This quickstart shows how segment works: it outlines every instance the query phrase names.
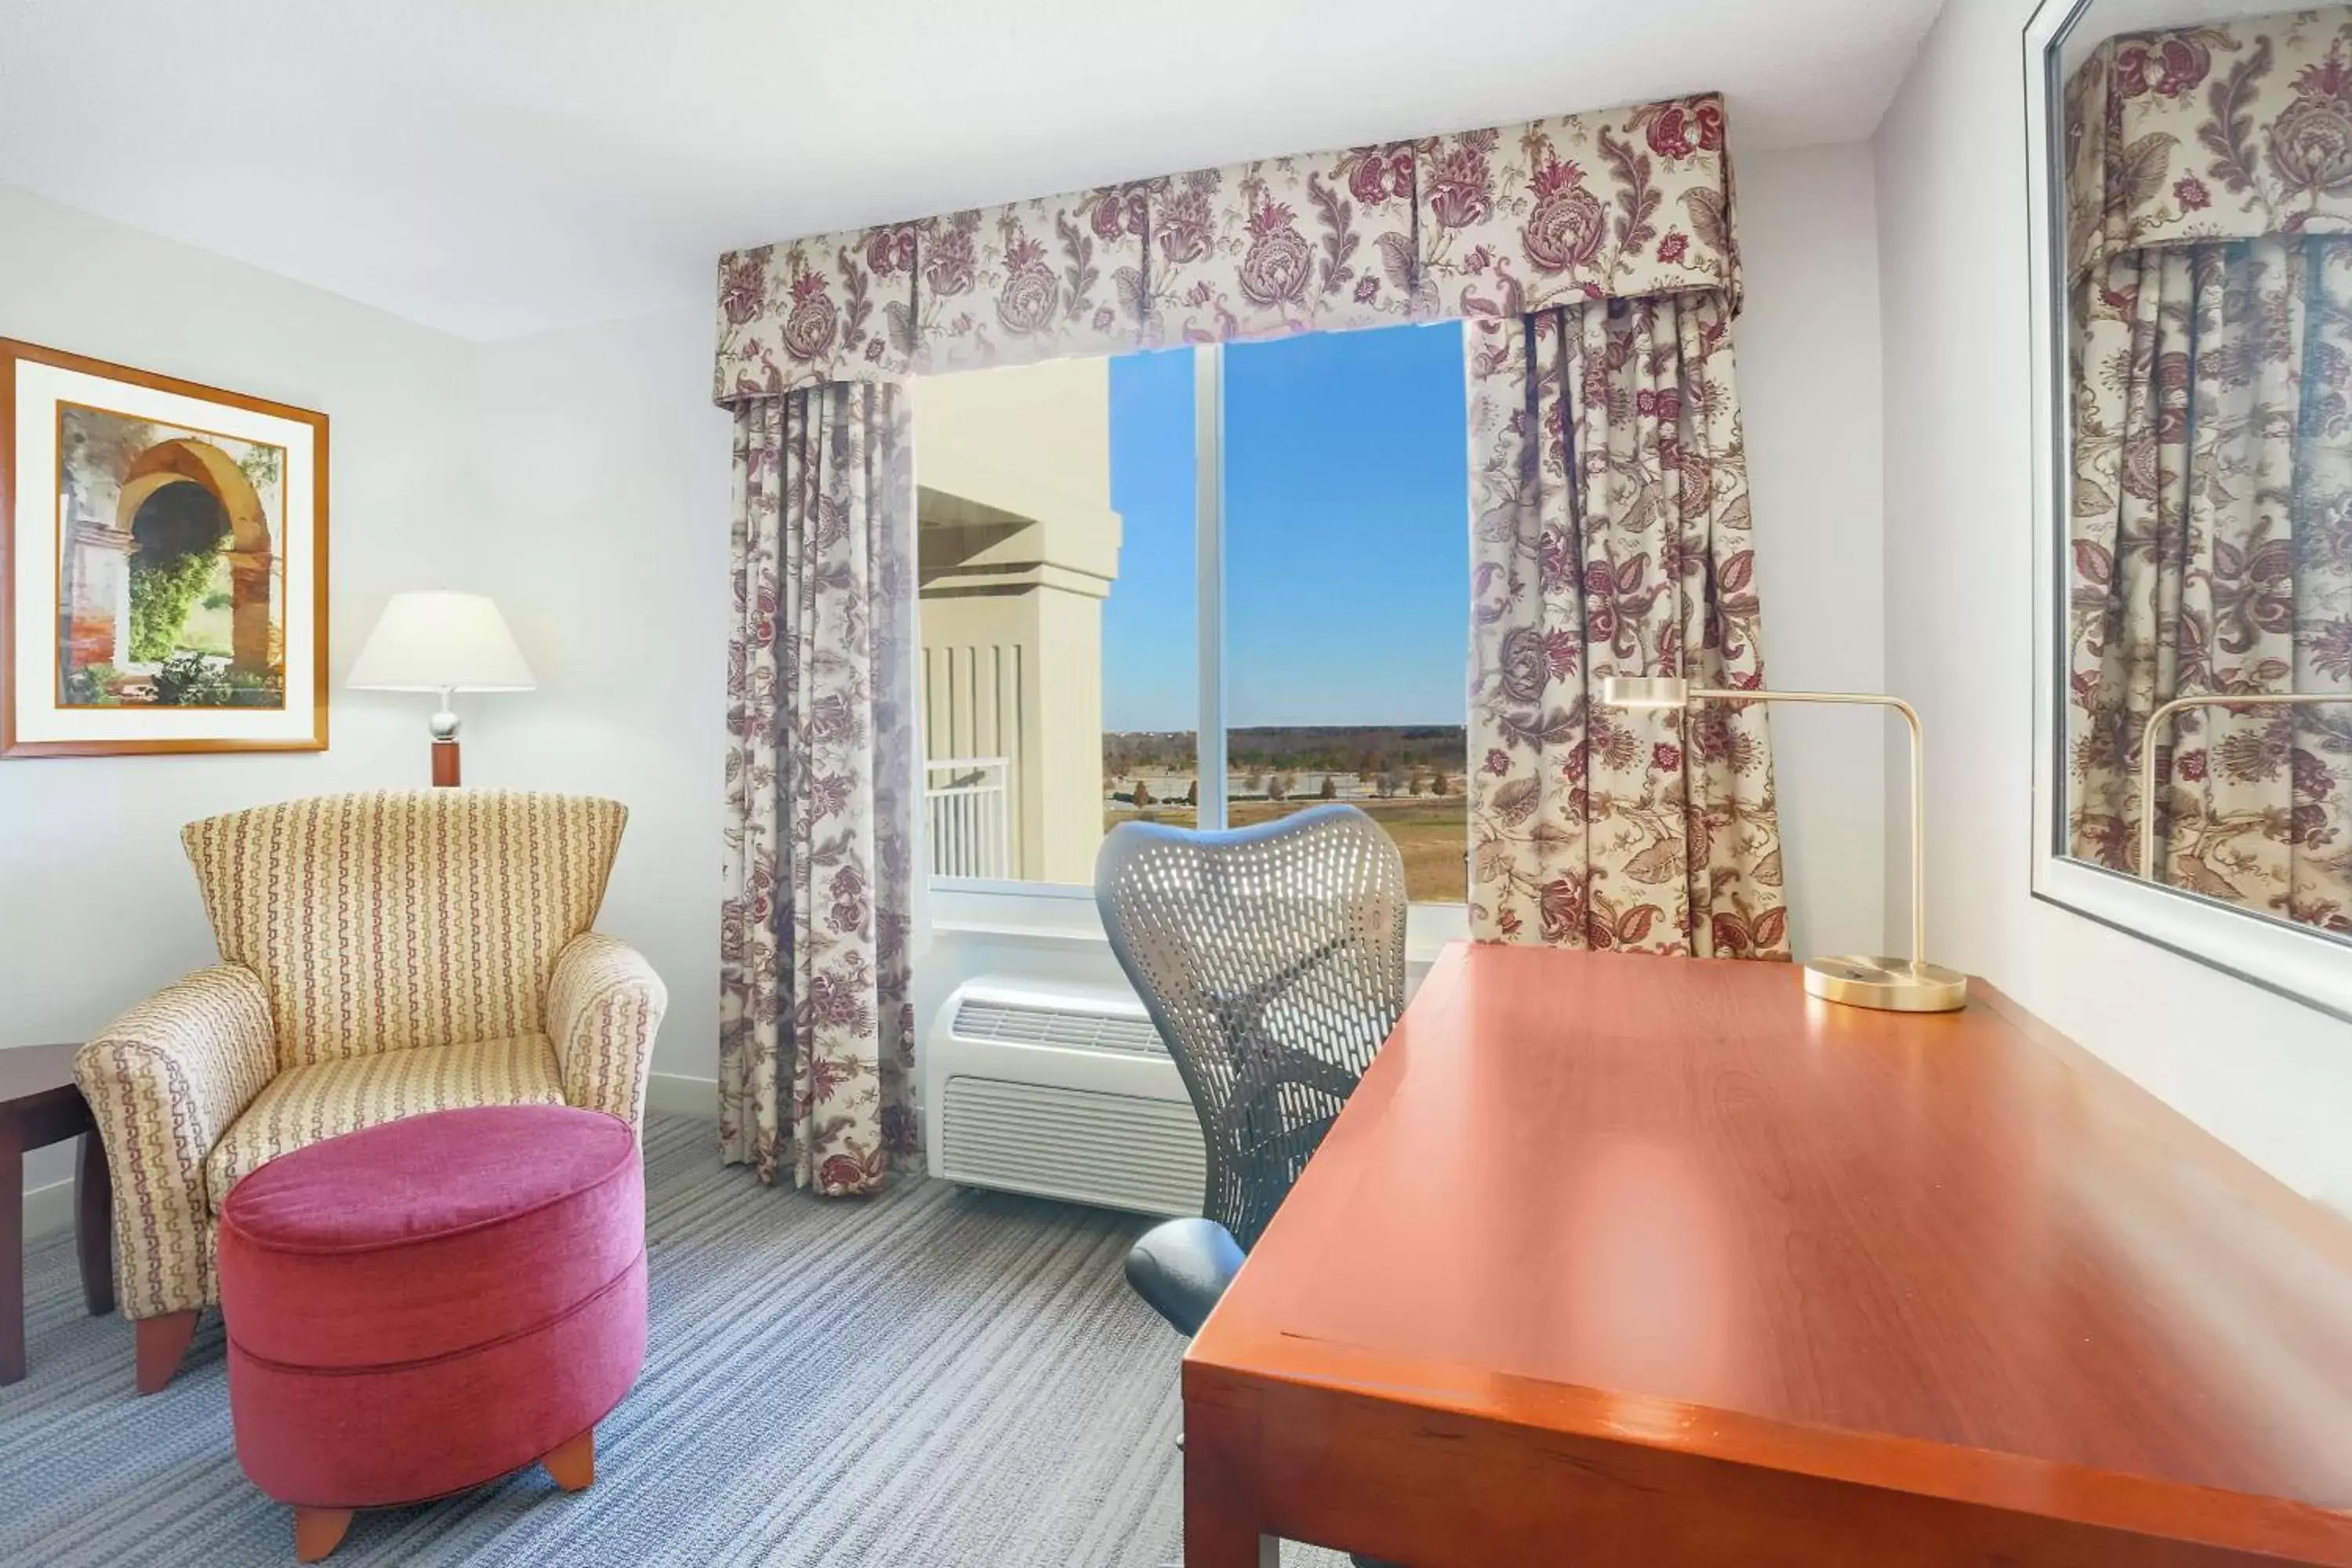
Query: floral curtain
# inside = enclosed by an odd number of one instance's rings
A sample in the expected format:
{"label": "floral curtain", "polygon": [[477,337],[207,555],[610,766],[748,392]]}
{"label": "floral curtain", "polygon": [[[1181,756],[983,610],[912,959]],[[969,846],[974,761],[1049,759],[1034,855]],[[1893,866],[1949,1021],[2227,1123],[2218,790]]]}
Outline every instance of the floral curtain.
{"label": "floral curtain", "polygon": [[916,1152],[908,942],[913,876],[913,492],[905,393],[889,384],[841,383],[745,403],[737,410],[734,446],[733,616],[730,645],[725,860],[721,930],[720,1138],[727,1162],[750,1163],[764,1184],[789,1164],[794,1183],[833,1196],[877,1191],[892,1159]]}
{"label": "floral curtain", "polygon": [[1603,709],[1597,699],[1604,677],[1676,675],[1718,689],[1762,686],[1748,501],[1727,303],[1718,292],[1694,292],[1633,301],[1597,300],[1499,317],[1467,333],[1473,491],[1473,665],[1470,690],[1472,925],[1475,937],[1668,954],[1787,959],[1789,947],[1769,730],[1763,706],[1707,704],[1685,712]]}
{"label": "floral curtain", "polygon": [[[2075,854],[2130,873],[2139,870],[2141,743],[2150,712],[2177,696],[2296,691],[2352,693],[2352,238],[2273,237],[2143,248],[2111,256],[2078,286],[2069,704],[2072,837]],[[2310,924],[2352,932],[2352,702],[2341,707],[2184,711],[2159,741],[2157,840],[2163,881]]]}
{"label": "floral curtain", "polygon": [[811,386],[1209,342],[1528,310],[1574,301],[1711,291],[1737,305],[1739,288],[1723,101],[1705,95],[1399,142],[1257,161],[761,247],[720,258],[715,399],[730,405]]}

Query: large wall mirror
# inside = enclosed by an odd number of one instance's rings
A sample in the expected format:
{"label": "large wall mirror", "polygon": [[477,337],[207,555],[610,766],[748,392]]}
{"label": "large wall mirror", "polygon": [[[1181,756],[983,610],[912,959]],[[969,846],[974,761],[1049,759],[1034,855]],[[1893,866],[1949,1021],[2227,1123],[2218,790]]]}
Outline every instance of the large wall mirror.
{"label": "large wall mirror", "polygon": [[2037,892],[2352,1016],[2352,7],[2285,12],[2197,0],[2049,0],[2028,30],[2027,58],[2035,233],[2041,521]]}

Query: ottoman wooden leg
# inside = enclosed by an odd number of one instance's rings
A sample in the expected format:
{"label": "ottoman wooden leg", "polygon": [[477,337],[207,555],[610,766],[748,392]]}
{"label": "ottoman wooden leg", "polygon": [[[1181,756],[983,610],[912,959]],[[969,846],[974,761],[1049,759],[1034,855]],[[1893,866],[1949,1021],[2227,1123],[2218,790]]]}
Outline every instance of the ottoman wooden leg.
{"label": "ottoman wooden leg", "polygon": [[579,1491],[592,1485],[594,1473],[594,1428],[591,1427],[563,1443],[542,1458],[541,1463],[559,1487],[567,1491]]}
{"label": "ottoman wooden leg", "polygon": [[315,1563],[328,1556],[341,1543],[353,1516],[353,1510],[347,1509],[325,1509],[297,1506],[292,1510],[296,1561],[304,1563]]}
{"label": "ottoman wooden leg", "polygon": [[190,1310],[134,1321],[135,1352],[135,1383],[138,1393],[144,1394],[158,1392],[170,1384],[198,1326],[201,1311]]}

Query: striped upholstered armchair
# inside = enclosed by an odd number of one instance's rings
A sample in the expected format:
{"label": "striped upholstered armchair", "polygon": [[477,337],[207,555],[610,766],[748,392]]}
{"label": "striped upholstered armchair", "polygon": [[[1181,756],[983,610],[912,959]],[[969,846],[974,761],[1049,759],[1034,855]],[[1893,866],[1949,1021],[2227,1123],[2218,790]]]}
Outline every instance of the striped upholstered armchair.
{"label": "striped upholstered armchair", "polygon": [[205,1307],[215,1300],[215,1219],[233,1184],[266,1162],[309,1142],[423,1111],[491,1104],[564,1104],[603,1110],[641,1125],[653,1039],[667,1002],[662,982],[631,948],[590,931],[624,826],[625,808],[608,800],[536,794],[440,790],[317,797],[194,822],[184,830],[223,962],[181,979],[126,1013],[78,1053],[75,1072],[101,1132],[113,1181],[118,1298],[135,1324],[140,1391],[168,1384]]}

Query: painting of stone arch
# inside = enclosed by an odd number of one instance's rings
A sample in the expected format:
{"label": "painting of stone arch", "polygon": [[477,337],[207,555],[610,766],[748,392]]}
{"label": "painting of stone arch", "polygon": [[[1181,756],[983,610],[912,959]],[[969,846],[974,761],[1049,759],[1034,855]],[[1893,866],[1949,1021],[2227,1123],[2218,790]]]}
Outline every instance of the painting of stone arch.
{"label": "painting of stone arch", "polygon": [[284,530],[285,448],[68,402],[58,405],[60,605],[58,702],[67,707],[152,704],[196,707],[282,708],[285,700],[285,582],[278,542]]}
{"label": "painting of stone arch", "polygon": [[329,420],[323,412],[0,338],[0,758],[246,751],[322,751],[328,744]]}

